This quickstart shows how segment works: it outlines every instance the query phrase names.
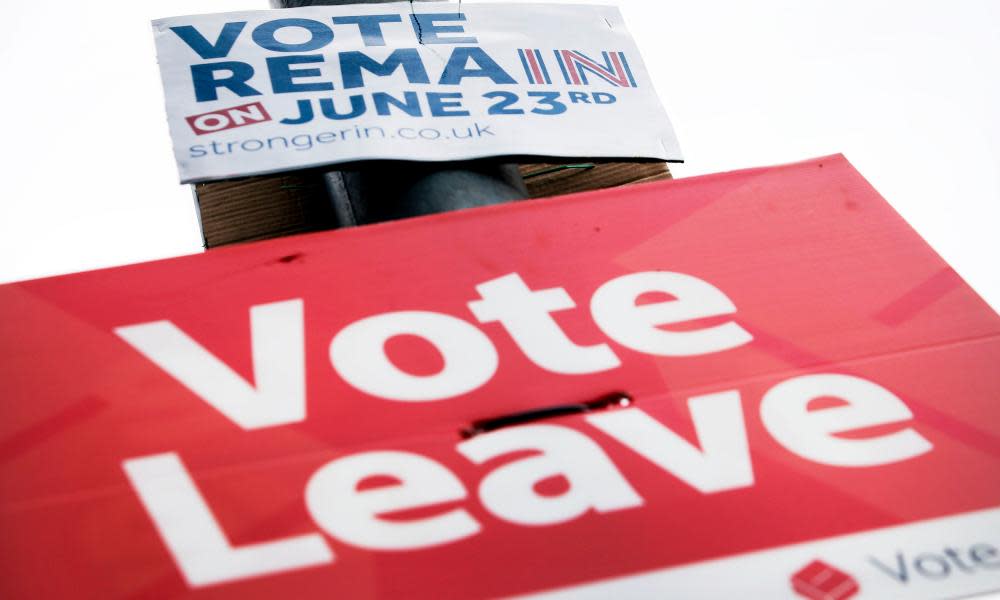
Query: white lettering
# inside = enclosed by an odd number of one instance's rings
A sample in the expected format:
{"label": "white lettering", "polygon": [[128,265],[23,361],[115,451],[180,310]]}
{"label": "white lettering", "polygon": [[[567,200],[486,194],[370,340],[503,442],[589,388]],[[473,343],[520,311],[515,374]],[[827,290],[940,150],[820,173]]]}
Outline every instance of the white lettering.
{"label": "white lettering", "polygon": [[[491,513],[510,522],[528,526],[551,525],[572,520],[592,509],[601,514],[641,506],[643,501],[597,444],[584,435],[566,427],[547,425],[533,425],[512,428],[481,435],[458,445],[457,450],[477,465],[507,453],[530,450],[541,453],[502,466],[491,472],[481,481],[479,489],[480,500]],[[562,476],[568,484],[568,490],[555,496],[540,495],[534,486],[544,480]]]}
{"label": "white lettering", "polygon": [[[897,462],[918,456],[931,450],[933,445],[909,427],[893,433],[867,437],[862,439],[839,437],[835,435],[853,430],[905,421],[912,418],[912,413],[902,401],[883,387],[859,377],[837,374],[817,374],[797,377],[778,384],[765,394],[760,409],[763,422],[770,433],[789,450],[806,459],[823,464],[845,467],[870,467]],[[832,397],[844,401],[847,405],[811,410],[807,407],[813,399]]]}
{"label": "white lettering", "polygon": [[468,303],[469,308],[480,322],[487,323],[499,321],[530,360],[542,368],[551,372],[570,375],[599,372],[620,366],[620,361],[606,344],[580,346],[571,341],[551,316],[551,312],[575,308],[575,303],[563,288],[531,291],[518,274],[514,273],[475,286],[483,299]]}
{"label": "white lettering", "polygon": [[229,109],[228,113],[234,125],[244,125],[250,122],[257,122],[268,120],[261,112],[261,106],[258,104],[252,104],[245,107]]}
{"label": "white lettering", "polygon": [[[390,400],[403,401],[429,401],[442,400],[473,391],[491,379],[498,365],[498,356],[490,340],[479,330],[463,320],[441,313],[418,311],[406,311],[380,314],[360,320],[343,329],[333,340],[330,347],[330,359],[333,366],[348,383],[369,394]],[[406,334],[422,337],[434,345],[444,358],[444,368],[438,373],[427,376],[413,375],[402,370],[392,363],[385,351],[385,343],[392,337]]]}
{"label": "white lettering", "polygon": [[304,421],[306,414],[303,305],[302,299],[253,306],[250,310],[251,346],[256,386],[246,380],[172,323],[166,320],[116,328],[114,332],[146,357],[243,429],[250,430]]}
{"label": "white lettering", "polygon": [[205,586],[334,562],[334,556],[320,534],[309,534],[238,547],[232,546],[176,454],[167,453],[123,461],[123,469],[188,584],[194,587]]}
{"label": "white lettering", "polygon": [[197,117],[193,123],[194,127],[198,130],[206,132],[218,131],[227,128],[230,124],[230,120],[228,116],[222,113],[211,113]]}
{"label": "white lettering", "polygon": [[753,485],[754,478],[739,393],[735,391],[691,397],[687,402],[701,451],[641,410],[634,408],[589,415],[585,417],[589,423],[702,493],[714,493]]}
{"label": "white lettering", "polygon": [[[435,516],[403,521],[381,519],[380,514],[435,505],[464,499],[468,495],[464,485],[453,473],[435,461],[417,454],[395,451],[380,451],[353,455],[330,462],[315,473],[306,486],[306,504],[315,521],[329,534],[352,545],[375,550],[404,550],[422,548],[453,542],[480,532],[480,524],[464,510],[456,508]],[[359,491],[358,487],[366,478],[387,475],[400,483]]]}
{"label": "white lettering", "polygon": [[[696,277],[679,273],[659,272],[643,272],[621,276],[606,283],[597,290],[591,300],[591,309],[594,320],[604,333],[619,343],[633,350],[660,356],[691,356],[712,353],[735,348],[751,341],[752,335],[732,321],[691,331],[666,331],[661,326],[681,323],[692,320],[735,313],[736,307],[719,289]],[[637,298],[646,293],[665,293],[676,299],[649,304],[636,305]]]}

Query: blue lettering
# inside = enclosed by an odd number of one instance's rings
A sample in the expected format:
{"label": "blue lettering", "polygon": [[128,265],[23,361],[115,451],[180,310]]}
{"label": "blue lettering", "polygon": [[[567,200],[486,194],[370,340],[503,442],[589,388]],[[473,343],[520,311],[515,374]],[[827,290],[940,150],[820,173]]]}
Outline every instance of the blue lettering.
{"label": "blue lettering", "polygon": [[[280,52],[301,52],[312,51],[323,47],[332,42],[334,35],[332,29],[317,21],[309,19],[293,18],[278,19],[261,24],[253,32],[252,37],[255,43],[265,49]],[[310,33],[310,39],[302,43],[292,44],[282,42],[276,39],[276,31],[287,27],[295,27],[305,29]]]}
{"label": "blue lettering", "polygon": [[225,24],[218,38],[214,44],[210,43],[195,27],[188,25],[169,28],[203,59],[207,60],[226,57],[233,47],[239,35],[247,24],[246,22],[230,22]]}
{"label": "blue lettering", "polygon": [[[468,116],[471,114],[467,110],[463,110],[461,99],[464,97],[461,93],[448,93],[428,92],[427,97],[430,110],[432,116],[436,117],[457,116]],[[449,99],[457,99],[457,101],[447,100]]]}
{"label": "blue lettering", "polygon": [[333,98],[320,98],[319,103],[322,112],[325,117],[332,120],[345,120],[355,118],[365,113],[367,109],[363,96],[359,95],[354,95],[350,97],[351,107],[351,112],[347,113],[337,113]]}
{"label": "blue lettering", "polygon": [[413,28],[421,44],[449,44],[478,43],[477,37],[469,37],[440,38],[439,34],[446,33],[465,33],[464,26],[460,25],[443,26],[437,25],[434,21],[466,21],[466,14],[456,13],[423,13],[421,14],[411,14],[411,20]]}
{"label": "blue lettering", "polygon": [[279,137],[267,138],[267,146],[269,150],[273,150],[275,145],[274,142],[279,139],[283,145],[283,149],[288,147],[288,141],[284,137],[278,136]]}
{"label": "blue lettering", "polygon": [[[460,85],[465,77],[486,77],[498,84],[515,84],[516,82],[508,73],[479,47],[459,47],[454,49],[441,77],[439,83],[443,85]],[[465,68],[470,58],[478,68],[473,69]]]}
{"label": "blue lettering", "polygon": [[258,139],[250,139],[242,142],[240,146],[243,151],[250,152],[255,152],[260,150],[264,148],[264,142]]}
{"label": "blue lettering", "polygon": [[603,92],[595,92],[593,95],[594,102],[597,104],[611,104],[617,102],[617,97],[609,93]]}
{"label": "blue lettering", "polygon": [[370,15],[350,16],[332,17],[333,24],[352,24],[357,25],[364,42],[365,46],[386,46],[381,27],[382,23],[398,22],[402,22],[401,16],[394,14],[389,15]]}
{"label": "blue lettering", "polygon": [[291,138],[292,145],[299,151],[308,150],[313,147],[312,137],[307,134],[299,134]]}
{"label": "blue lettering", "polygon": [[296,118],[283,118],[280,123],[288,125],[297,125],[313,121],[314,113],[311,100],[305,99],[301,99],[297,101],[297,107],[300,115]]}
{"label": "blue lettering", "polygon": [[[252,66],[242,62],[229,61],[217,63],[191,65],[191,71],[194,89],[197,102],[213,101],[218,99],[218,88],[224,88],[241,97],[261,95],[261,93],[246,83],[254,76],[254,70]],[[216,78],[215,74],[220,71],[226,71],[230,73],[230,77]]]}
{"label": "blue lettering", "polygon": [[390,116],[391,112],[389,106],[394,106],[400,109],[405,113],[411,116],[422,116],[422,113],[417,94],[412,92],[404,92],[404,102],[387,93],[381,92],[374,93],[372,97],[377,114],[384,116]]}
{"label": "blue lettering", "polygon": [[416,49],[397,49],[388,56],[384,63],[380,63],[361,52],[354,51],[341,53],[340,58],[342,78],[345,90],[365,86],[362,68],[380,77],[391,75],[395,71],[402,66],[409,82],[414,83],[429,83],[429,78],[422,61]]}
{"label": "blue lettering", "polygon": [[315,91],[328,91],[334,89],[334,85],[328,82],[295,83],[294,78],[317,77],[322,74],[319,68],[292,69],[291,64],[320,63],[325,61],[322,55],[316,54],[314,55],[301,55],[269,57],[266,60],[274,93],[285,93]]}

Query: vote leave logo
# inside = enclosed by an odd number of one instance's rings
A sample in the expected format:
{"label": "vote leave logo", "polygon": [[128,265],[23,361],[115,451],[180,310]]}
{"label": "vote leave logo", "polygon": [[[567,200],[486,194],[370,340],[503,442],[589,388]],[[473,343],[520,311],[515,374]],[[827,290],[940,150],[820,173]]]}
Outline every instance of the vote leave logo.
{"label": "vote leave logo", "polygon": [[814,560],[797,572],[791,577],[791,583],[794,590],[800,595],[813,600],[843,600],[854,596],[859,590],[859,585],[853,577],[819,560]]}
{"label": "vote leave logo", "polygon": [[243,105],[185,117],[186,120],[196,135],[203,135],[273,120],[261,102],[258,102]]}

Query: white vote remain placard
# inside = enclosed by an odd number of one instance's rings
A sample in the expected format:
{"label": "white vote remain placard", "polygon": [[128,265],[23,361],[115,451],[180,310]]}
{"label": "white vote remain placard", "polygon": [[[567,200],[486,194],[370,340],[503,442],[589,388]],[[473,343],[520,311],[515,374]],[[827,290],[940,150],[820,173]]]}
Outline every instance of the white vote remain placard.
{"label": "white vote remain placard", "polygon": [[649,158],[678,161],[682,159],[673,129],[656,95],[636,47],[617,9],[603,6],[424,3],[401,3],[315,7],[165,18],[153,22],[173,144],[182,182],[212,180],[367,159],[441,161],[508,155],[563,157]]}

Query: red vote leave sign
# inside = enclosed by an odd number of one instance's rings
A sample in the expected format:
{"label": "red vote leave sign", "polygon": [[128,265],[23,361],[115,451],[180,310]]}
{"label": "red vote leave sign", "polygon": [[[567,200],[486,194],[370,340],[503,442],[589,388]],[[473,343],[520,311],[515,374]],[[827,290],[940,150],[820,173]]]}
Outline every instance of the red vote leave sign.
{"label": "red vote leave sign", "polygon": [[841,156],[833,156],[795,164],[584,194],[245,245],[184,258],[0,286],[0,596],[7,598],[491,597],[536,594],[546,597],[944,597],[1000,588],[1000,319],[907,225]]}

